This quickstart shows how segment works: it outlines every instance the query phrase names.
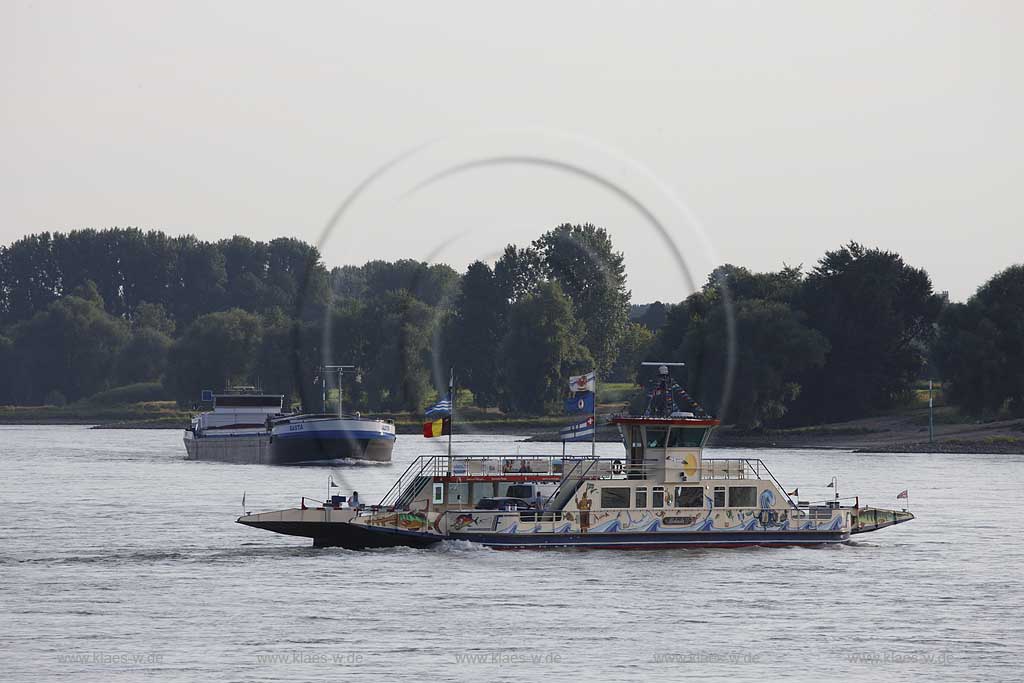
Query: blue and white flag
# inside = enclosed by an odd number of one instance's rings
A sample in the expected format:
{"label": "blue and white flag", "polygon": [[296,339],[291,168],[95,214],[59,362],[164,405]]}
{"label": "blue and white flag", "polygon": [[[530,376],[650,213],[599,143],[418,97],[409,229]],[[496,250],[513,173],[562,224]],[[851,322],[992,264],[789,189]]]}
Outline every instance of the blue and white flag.
{"label": "blue and white flag", "polygon": [[577,376],[571,376],[569,380],[569,389],[574,393],[587,391],[592,392],[596,391],[596,371]]}
{"label": "blue and white flag", "polygon": [[592,438],[595,432],[594,420],[592,416],[579,423],[566,426],[559,431],[561,441],[573,441],[588,440]]}
{"label": "blue and white flag", "polygon": [[565,400],[565,409],[567,414],[594,413],[594,393],[590,392],[579,392],[570,397]]}
{"label": "blue and white flag", "polygon": [[431,418],[443,417],[451,415],[451,400],[446,398],[439,401],[433,405],[425,409],[425,413],[426,417]]}

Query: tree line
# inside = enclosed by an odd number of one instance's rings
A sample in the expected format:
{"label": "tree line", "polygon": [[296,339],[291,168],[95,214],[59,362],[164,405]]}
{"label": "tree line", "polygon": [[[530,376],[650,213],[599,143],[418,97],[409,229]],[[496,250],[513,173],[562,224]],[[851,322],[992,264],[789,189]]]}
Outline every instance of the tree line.
{"label": "tree line", "polygon": [[138,383],[160,383],[165,394],[188,406],[203,389],[253,383],[286,394],[309,409],[319,410],[320,389],[313,382],[321,362],[354,363],[363,369],[361,381],[345,386],[346,408],[382,412],[420,411],[446,384],[449,364],[458,367],[459,385],[469,389],[477,406],[526,416],[558,411],[567,375],[596,368],[603,380],[634,382],[640,360],[685,360],[690,393],[726,420],[750,428],[836,421],[880,413],[906,402],[919,381],[929,376],[944,381],[948,398],[971,416],[1024,415],[1024,266],[1014,266],[995,276],[965,303],[953,303],[934,291],[929,275],[893,253],[852,243],[826,253],[812,268],[790,267],[761,274],[730,264],[714,269],[702,289],[679,302],[632,306],[623,261],[606,230],[589,224],[562,224],[525,246],[509,245],[495,263],[473,262],[462,274],[446,265],[404,260],[327,269],[315,247],[287,237],[263,243],[239,236],[214,242],[130,229],[88,230],[28,236],[0,250],[0,403],[37,404],[80,400],[110,388]]}

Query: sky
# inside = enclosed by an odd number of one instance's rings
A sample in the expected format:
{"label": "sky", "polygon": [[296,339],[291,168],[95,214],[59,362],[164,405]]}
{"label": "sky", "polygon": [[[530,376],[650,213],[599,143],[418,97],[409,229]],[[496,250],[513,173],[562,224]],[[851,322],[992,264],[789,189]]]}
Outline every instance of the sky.
{"label": "sky", "polygon": [[1024,3],[989,0],[898,2],[427,2],[85,2],[4,0],[0,13],[0,244],[40,231],[133,226],[214,240],[240,233],[262,240],[291,235],[320,245],[327,266],[406,258],[446,262],[462,270],[473,259],[494,259],[507,242],[523,245],[557,224],[590,222],[606,228],[625,259],[633,301],[680,301],[720,262],[760,271],[801,264],[810,269],[823,253],[852,240],[898,253],[931,274],[935,289],[962,301],[997,271],[1024,260],[1022,206],[1024,178],[1024,41],[1020,40]]}

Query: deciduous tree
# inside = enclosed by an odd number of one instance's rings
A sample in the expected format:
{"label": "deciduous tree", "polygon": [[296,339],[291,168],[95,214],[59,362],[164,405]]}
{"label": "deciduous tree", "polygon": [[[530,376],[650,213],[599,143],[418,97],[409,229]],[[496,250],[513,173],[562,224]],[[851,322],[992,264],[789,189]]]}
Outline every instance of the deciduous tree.
{"label": "deciduous tree", "polygon": [[573,313],[571,300],[565,295],[557,281],[539,284],[535,293],[527,296],[512,306],[509,316],[508,330],[500,350],[499,361],[502,408],[516,413],[536,415],[555,410],[565,390],[568,376],[573,373],[589,370],[593,359],[581,339],[584,329]]}
{"label": "deciduous tree", "polygon": [[983,417],[995,417],[1005,405],[1014,416],[1024,416],[1024,265],[1015,265],[1001,272],[986,283],[965,304],[953,304],[945,310],[940,320],[940,332],[935,348],[935,360],[941,372],[947,397],[967,414]]}

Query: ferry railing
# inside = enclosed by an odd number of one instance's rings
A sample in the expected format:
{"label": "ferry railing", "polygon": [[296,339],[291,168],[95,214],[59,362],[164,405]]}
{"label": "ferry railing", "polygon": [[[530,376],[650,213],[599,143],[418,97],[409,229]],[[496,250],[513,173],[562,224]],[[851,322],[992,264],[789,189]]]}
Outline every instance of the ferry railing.
{"label": "ferry railing", "polygon": [[376,507],[383,508],[389,507],[395,504],[405,491],[408,486],[417,478],[423,476],[433,476],[428,473],[435,459],[447,456],[420,456],[411,463],[395,483],[381,499]]}
{"label": "ferry railing", "polygon": [[440,477],[460,477],[518,475],[525,477],[532,475],[564,477],[567,471],[573,468],[577,462],[590,463],[596,473],[622,474],[624,470],[621,458],[583,456],[569,456],[521,455],[511,456],[489,455],[458,455],[454,456],[435,456],[430,475]]}
{"label": "ferry railing", "polygon": [[798,507],[802,509],[815,508],[836,508],[841,507],[842,502],[846,501],[852,504],[848,507],[855,508],[859,507],[859,496],[847,496],[845,497],[826,499],[815,501],[798,501]]}
{"label": "ferry railing", "polygon": [[[412,462],[377,505],[382,508],[393,506],[417,477],[462,478],[509,476],[528,480],[530,476],[559,477],[559,490],[573,480],[647,479],[652,471],[646,463],[630,463],[616,457],[542,455],[511,456],[493,455],[432,455],[418,457]],[[797,504],[761,459],[741,458],[703,458],[700,467],[701,480],[771,479],[791,507],[798,508]],[[546,499],[548,504],[558,495],[557,491]]]}
{"label": "ferry railing", "polygon": [[[563,466],[563,475],[556,490],[547,498],[544,504],[545,509],[549,506],[561,508],[568,500],[577,491],[597,462],[597,458],[592,459],[580,459],[576,461],[568,472],[564,472],[564,462]],[[552,505],[552,501],[564,499],[560,504]]]}
{"label": "ferry railing", "polygon": [[[437,455],[433,456],[421,456],[412,463],[403,475],[403,479],[410,477],[410,472],[414,470],[421,476],[448,477],[465,477],[511,475],[565,476],[580,463],[585,463],[589,471],[586,477],[605,479],[642,479],[660,468],[643,463],[630,463],[622,457],[521,455],[512,456],[490,455]],[[782,490],[782,486],[761,459],[733,458],[702,458],[700,469],[701,479],[732,479],[769,478]]]}
{"label": "ferry railing", "polygon": [[[701,478],[710,480],[731,479],[749,479],[748,473],[757,479],[767,478],[774,482],[777,488],[785,497],[792,509],[799,507],[790,495],[761,459],[731,458],[703,458],[701,466]],[[717,466],[724,463],[724,467]]]}

